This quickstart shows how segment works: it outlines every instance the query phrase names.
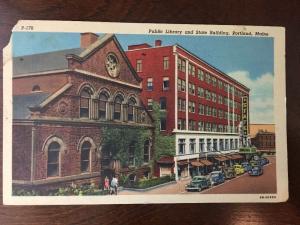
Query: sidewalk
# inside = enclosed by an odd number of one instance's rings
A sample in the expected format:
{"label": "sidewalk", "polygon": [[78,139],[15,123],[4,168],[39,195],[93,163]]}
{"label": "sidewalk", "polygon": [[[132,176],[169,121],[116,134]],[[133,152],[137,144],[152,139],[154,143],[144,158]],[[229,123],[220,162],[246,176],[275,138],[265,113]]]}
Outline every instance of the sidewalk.
{"label": "sidewalk", "polygon": [[185,185],[190,182],[190,179],[183,179],[185,180],[180,180],[175,183],[161,187],[156,188],[148,191],[142,192],[138,191],[134,191],[124,190],[119,192],[120,195],[131,195],[156,194],[180,194],[185,192]]}

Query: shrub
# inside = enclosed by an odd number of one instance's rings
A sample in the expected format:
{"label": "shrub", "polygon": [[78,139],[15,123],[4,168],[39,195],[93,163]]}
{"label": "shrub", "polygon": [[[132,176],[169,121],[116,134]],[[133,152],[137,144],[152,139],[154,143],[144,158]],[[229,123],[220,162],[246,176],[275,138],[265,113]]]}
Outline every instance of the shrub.
{"label": "shrub", "polygon": [[149,178],[151,179],[144,178],[140,179],[137,183],[133,184],[131,187],[139,189],[143,189],[159,185],[165,183],[175,180],[175,176],[173,175],[171,176],[155,177]]}

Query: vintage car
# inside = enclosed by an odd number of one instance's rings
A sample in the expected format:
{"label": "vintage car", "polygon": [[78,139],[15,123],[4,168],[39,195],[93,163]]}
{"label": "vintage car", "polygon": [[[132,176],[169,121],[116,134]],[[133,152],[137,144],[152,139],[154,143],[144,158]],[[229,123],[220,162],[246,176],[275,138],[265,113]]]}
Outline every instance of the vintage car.
{"label": "vintage car", "polygon": [[263,174],[263,170],[262,166],[256,166],[252,167],[252,169],[248,171],[248,174],[251,176],[259,176]]}
{"label": "vintage car", "polygon": [[252,167],[250,163],[248,162],[245,162],[241,163],[242,166],[247,173],[250,169],[251,170]]}
{"label": "vintage car", "polygon": [[233,167],[226,167],[222,168],[222,170],[223,174],[224,172],[225,178],[226,179],[231,179],[235,177],[236,177],[236,175],[235,171]]}
{"label": "vintage car", "polygon": [[238,164],[235,164],[234,167],[235,173],[238,175],[243,174],[245,171],[242,165]]}
{"label": "vintage car", "polygon": [[265,157],[263,157],[259,160],[261,160],[261,164],[264,165],[268,164],[269,162],[269,160]]}
{"label": "vintage car", "polygon": [[225,176],[223,172],[221,171],[214,171],[210,173],[210,179],[212,187],[213,185],[217,185],[225,182]]}
{"label": "vintage car", "polygon": [[209,179],[205,176],[194,176],[189,184],[186,185],[185,189],[188,191],[200,191],[206,188],[209,188],[211,185],[210,179]]}
{"label": "vintage car", "polygon": [[251,167],[257,166],[261,166],[261,161],[259,160],[251,160],[250,163]]}

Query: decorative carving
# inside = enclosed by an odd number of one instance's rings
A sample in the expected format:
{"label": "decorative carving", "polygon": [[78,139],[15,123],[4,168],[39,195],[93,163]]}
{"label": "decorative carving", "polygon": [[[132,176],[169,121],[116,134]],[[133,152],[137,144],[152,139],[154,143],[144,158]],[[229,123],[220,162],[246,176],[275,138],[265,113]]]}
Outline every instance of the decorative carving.
{"label": "decorative carving", "polygon": [[106,69],[108,73],[110,76],[115,78],[116,77],[119,75],[120,67],[118,59],[116,55],[112,53],[110,53],[106,56],[105,65]]}

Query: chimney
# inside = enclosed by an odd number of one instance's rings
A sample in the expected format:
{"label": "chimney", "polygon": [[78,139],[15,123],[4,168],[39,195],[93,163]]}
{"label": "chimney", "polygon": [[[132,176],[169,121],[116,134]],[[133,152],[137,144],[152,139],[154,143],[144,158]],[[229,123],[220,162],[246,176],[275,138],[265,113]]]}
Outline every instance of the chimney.
{"label": "chimney", "polygon": [[157,47],[161,46],[162,42],[161,40],[155,40],[155,47]]}
{"label": "chimney", "polygon": [[85,32],[87,33],[81,33],[80,43],[80,47],[82,48],[86,48],[90,45],[94,43],[98,38],[99,36],[97,34],[89,32]]}

